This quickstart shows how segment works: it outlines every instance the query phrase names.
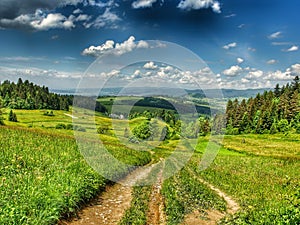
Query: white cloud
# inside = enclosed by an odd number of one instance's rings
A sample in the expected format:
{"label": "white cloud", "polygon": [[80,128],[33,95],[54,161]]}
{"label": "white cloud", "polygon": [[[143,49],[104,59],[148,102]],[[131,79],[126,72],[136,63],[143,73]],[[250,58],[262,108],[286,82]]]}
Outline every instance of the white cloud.
{"label": "white cloud", "polygon": [[137,0],[132,3],[132,7],[135,9],[143,8],[147,8],[152,7],[152,5],[156,2],[158,1],[156,0]]}
{"label": "white cloud", "polygon": [[236,76],[240,75],[243,71],[243,70],[240,66],[236,65],[232,66],[230,68],[223,71],[223,74],[227,76]]}
{"label": "white cloud", "polygon": [[287,72],[283,72],[279,70],[278,70],[274,72],[268,72],[267,75],[264,79],[265,80],[269,80],[284,81],[291,80],[292,78],[292,76]]}
{"label": "white cloud", "polygon": [[53,13],[47,14],[40,10],[36,10],[35,14],[27,14],[23,15],[23,14],[19,16],[14,19],[2,19],[0,20],[1,24],[3,24],[7,26],[17,27],[22,26],[27,27],[38,30],[47,30],[51,29],[58,28],[70,29],[75,27],[73,20],[72,22],[73,17],[66,18],[65,16],[59,13]]}
{"label": "white cloud", "polygon": [[224,16],[224,18],[231,18],[236,16],[236,14],[231,14]]}
{"label": "white cloud", "polygon": [[264,74],[264,72],[260,70],[256,70],[254,68],[252,72],[251,70],[246,77],[248,79],[256,79],[262,77]]}
{"label": "white cloud", "polygon": [[243,84],[249,83],[251,81],[245,78],[242,78],[241,81]]}
{"label": "white cloud", "polygon": [[278,61],[274,59],[271,59],[267,61],[267,64],[272,65],[277,63]]}
{"label": "white cloud", "polygon": [[289,68],[286,70],[286,72],[292,75],[300,75],[300,64],[295,64],[293,65]]}
{"label": "white cloud", "polygon": [[153,63],[155,62],[150,62],[146,63],[143,67],[143,68],[148,69],[152,69],[153,70],[158,68],[158,66]]}
{"label": "white cloud", "polygon": [[32,26],[33,27],[38,30],[47,30],[55,28],[61,28],[70,29],[75,27],[75,26],[72,20],[67,19],[66,17],[59,13],[54,13],[56,14],[49,14],[44,18],[39,19],[41,20],[35,20],[30,23]]}
{"label": "white cloud", "polygon": [[82,9],[81,11],[79,8],[75,10],[74,9],[73,14],[78,14],[82,13]]}
{"label": "white cloud", "polygon": [[234,43],[230,43],[224,46],[223,45],[223,49],[228,50],[232,48],[234,48],[238,45],[237,44],[236,42],[232,42]]}
{"label": "white cloud", "polygon": [[295,45],[292,46],[288,49],[282,51],[291,52],[298,51],[299,47]]}
{"label": "white cloud", "polygon": [[177,7],[184,10],[195,10],[211,8],[215,13],[221,13],[221,9],[220,4],[218,1],[214,0],[181,0]]}
{"label": "white cloud", "polygon": [[105,12],[101,15],[96,18],[92,23],[86,25],[85,27],[88,28],[92,26],[98,29],[103,27],[110,26],[112,28],[118,28],[115,25],[116,22],[121,21],[121,18],[116,14],[112,12],[110,8],[106,8]]}
{"label": "white cloud", "polygon": [[239,57],[237,59],[237,63],[240,64],[244,62],[244,59]]}
{"label": "white cloud", "polygon": [[249,47],[248,46],[248,51],[253,52],[257,51],[256,50],[255,48]]}
{"label": "white cloud", "polygon": [[86,14],[81,14],[74,20],[77,21],[87,21],[91,19],[91,16],[90,16]]}
{"label": "white cloud", "polygon": [[246,24],[241,24],[237,27],[240,29],[242,29],[245,25]]}
{"label": "white cloud", "polygon": [[112,40],[107,41],[103,44],[99,46],[90,46],[90,47],[83,50],[82,55],[84,55],[96,57],[107,54],[123,55],[124,54],[133,51],[134,49],[145,48],[150,48],[149,44],[145,41],[135,41],[135,38],[136,37],[132,36],[127,40],[122,43],[116,43]]}
{"label": "white cloud", "polygon": [[272,42],[271,45],[276,46],[290,45],[292,44],[289,42]]}
{"label": "white cloud", "polygon": [[282,32],[278,31],[278,32],[273,33],[267,37],[270,39],[277,39],[281,37]]}

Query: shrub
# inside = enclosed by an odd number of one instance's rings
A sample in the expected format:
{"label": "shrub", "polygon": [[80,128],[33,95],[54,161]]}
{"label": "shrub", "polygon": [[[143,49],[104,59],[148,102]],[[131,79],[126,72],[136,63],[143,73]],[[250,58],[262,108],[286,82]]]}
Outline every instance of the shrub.
{"label": "shrub", "polygon": [[98,134],[104,134],[108,132],[109,131],[109,127],[105,126],[102,126],[98,128],[97,131]]}
{"label": "shrub", "polygon": [[58,129],[66,129],[66,125],[61,123],[60,123],[58,124],[57,124],[55,128]]}
{"label": "shrub", "polygon": [[137,126],[133,129],[133,134],[139,139],[145,140],[146,139],[150,138],[153,134],[153,130],[151,125],[149,121],[146,121]]}

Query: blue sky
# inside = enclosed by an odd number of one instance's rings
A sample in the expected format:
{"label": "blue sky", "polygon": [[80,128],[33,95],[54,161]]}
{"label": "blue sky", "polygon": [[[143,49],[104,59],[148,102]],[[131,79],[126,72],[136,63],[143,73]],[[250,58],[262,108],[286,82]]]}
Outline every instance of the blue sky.
{"label": "blue sky", "polygon": [[[147,40],[158,40],[176,43],[190,50],[201,57],[214,74],[215,85],[224,88],[250,88],[273,87],[277,83],[287,83],[296,75],[300,75],[300,31],[299,27],[300,17],[300,2],[296,0],[283,1],[275,0],[144,0],[56,0],[30,0],[26,1],[18,0],[5,0],[0,2],[0,80],[9,79],[15,81],[20,77],[48,86],[53,89],[72,88],[76,87],[83,73],[96,58],[104,55],[111,50],[118,51],[122,54],[135,51],[141,48],[147,48]],[[211,76],[205,71],[202,76]],[[157,67],[157,73],[163,69]],[[169,50],[162,48],[161,52]]]}

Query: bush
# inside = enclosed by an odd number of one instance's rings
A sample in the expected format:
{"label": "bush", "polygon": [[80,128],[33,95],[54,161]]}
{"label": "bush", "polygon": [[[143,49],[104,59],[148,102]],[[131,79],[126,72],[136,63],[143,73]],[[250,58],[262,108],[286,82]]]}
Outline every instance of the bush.
{"label": "bush", "polygon": [[98,134],[105,134],[109,131],[109,127],[105,126],[102,126],[98,128],[97,131]]}
{"label": "bush", "polygon": [[133,129],[133,134],[139,139],[140,139],[144,140],[149,138],[153,135],[153,131],[152,126],[149,121],[146,121],[137,126]]}
{"label": "bush", "polygon": [[66,129],[66,125],[61,123],[60,123],[58,124],[57,124],[55,128],[58,129]]}
{"label": "bush", "polygon": [[300,134],[300,124],[297,124],[296,129],[296,133],[299,134]]}
{"label": "bush", "polygon": [[54,111],[50,111],[50,114],[47,110],[46,113],[45,111],[43,115],[46,116],[55,116],[53,112]]}
{"label": "bush", "polygon": [[284,119],[281,119],[278,123],[278,130],[281,132],[287,132],[291,129],[290,128],[288,120]]}
{"label": "bush", "polygon": [[66,127],[67,130],[73,130],[73,124],[67,124]]}
{"label": "bush", "polygon": [[229,135],[238,135],[239,133],[239,129],[237,128],[233,128],[231,129],[227,129],[227,130],[226,134]]}

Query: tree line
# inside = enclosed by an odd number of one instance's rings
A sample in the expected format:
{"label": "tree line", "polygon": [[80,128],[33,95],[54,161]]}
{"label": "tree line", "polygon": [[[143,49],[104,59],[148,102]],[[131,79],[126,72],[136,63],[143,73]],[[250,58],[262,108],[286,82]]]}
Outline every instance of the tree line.
{"label": "tree line", "polygon": [[0,84],[0,101],[3,107],[6,107],[12,109],[27,109],[31,110],[36,109],[68,110],[71,105],[73,100],[73,96],[65,95],[61,95],[54,93],[50,93],[48,87],[41,87],[32,83],[27,80],[23,82],[21,78],[19,78],[17,83],[11,82],[7,80],[1,83]]}
{"label": "tree line", "polygon": [[238,101],[237,99],[228,101],[225,115],[217,115],[215,116],[212,130],[217,133],[237,134],[248,133],[254,133],[258,134],[269,133],[273,134],[279,132],[287,132],[293,130],[300,134],[300,86],[299,77],[296,75],[292,82],[280,87],[278,83],[274,90],[266,91],[262,94],[257,94],[254,98],[252,97],[247,100]]}

